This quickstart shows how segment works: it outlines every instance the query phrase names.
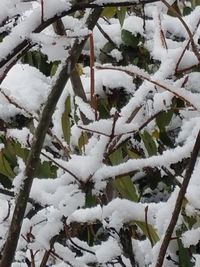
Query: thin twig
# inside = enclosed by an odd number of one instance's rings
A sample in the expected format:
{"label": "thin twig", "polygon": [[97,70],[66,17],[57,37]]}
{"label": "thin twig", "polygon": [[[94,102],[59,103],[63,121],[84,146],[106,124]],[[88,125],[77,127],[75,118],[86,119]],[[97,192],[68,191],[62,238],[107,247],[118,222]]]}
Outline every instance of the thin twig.
{"label": "thin twig", "polygon": [[44,0],[41,0],[41,23],[45,22],[44,21]]}
{"label": "thin twig", "polygon": [[94,43],[93,34],[91,34],[89,38],[90,42],[90,92],[91,106],[94,110],[95,114],[95,120],[97,120],[97,104],[95,92],[95,79],[94,74],[95,76],[94,71],[94,60],[95,62],[94,55]]}
{"label": "thin twig", "polygon": [[8,203],[8,210],[7,215],[3,218],[3,222],[4,222],[9,218],[11,210],[11,204],[9,200],[7,201]]}
{"label": "thin twig", "polygon": [[141,73],[135,73],[130,70],[128,70],[122,67],[120,68],[121,67],[105,66],[96,66],[97,70],[98,69],[106,70],[104,69],[116,70],[124,72],[127,74],[131,76],[137,76],[141,78],[142,79],[146,80],[155,85],[162,88],[163,89],[167,91],[168,91],[176,96],[182,100],[190,106],[192,106],[196,111],[197,109],[198,108],[183,96],[179,95],[176,91],[171,90],[166,84],[163,84],[160,80],[159,82],[154,80],[152,80],[150,76],[146,76]]}
{"label": "thin twig", "polygon": [[[183,57],[186,51],[189,47],[189,45],[191,41],[190,39],[189,39],[180,56],[178,60],[176,65],[175,72],[177,74],[179,70],[178,69],[178,68]],[[200,24],[200,18],[197,24],[196,28],[192,35],[193,35],[193,37],[196,32]]]}
{"label": "thin twig", "polygon": [[117,49],[119,48],[117,46],[107,33],[105,32],[99,24],[98,22],[96,25],[99,30],[106,40],[112,44],[114,48],[115,47]]}
{"label": "thin twig", "polygon": [[[120,7],[125,6],[136,6],[141,4],[145,4],[157,2],[160,0],[147,0],[138,2],[129,0],[130,1],[126,1],[118,2],[117,4],[112,1],[110,3],[108,2],[103,3],[100,5],[93,3],[75,3],[71,8],[56,15],[46,20],[35,28],[32,32],[34,33],[38,33],[40,32],[59,19],[65,16],[75,12],[79,10],[83,10],[92,8],[97,9],[101,7],[109,7],[116,6]],[[24,53],[31,49],[33,45],[33,44],[30,40],[26,39],[24,39],[15,47],[6,55],[0,61],[0,68],[3,69],[1,74],[0,77],[0,84],[2,83],[8,72]]]}
{"label": "thin twig", "polygon": [[200,130],[199,132],[196,139],[196,140],[191,156],[186,172],[185,177],[182,183],[182,185],[179,191],[177,199],[175,205],[172,215],[171,219],[165,233],[165,235],[162,242],[155,267],[161,267],[163,264],[167,249],[170,241],[177,222],[179,215],[181,211],[181,207],[184,199],[187,188],[191,178],[200,149]]}
{"label": "thin twig", "polygon": [[43,152],[41,152],[41,156],[42,155],[48,159],[57,166],[72,176],[79,184],[81,183],[81,179],[78,178],[73,172],[69,170],[65,167],[63,166],[52,158],[45,153]]}
{"label": "thin twig", "polygon": [[64,260],[64,258],[57,254],[55,251],[51,250],[50,253],[51,254],[53,255],[60,260],[65,263],[69,266],[73,267],[75,265],[73,265],[68,261]]}
{"label": "thin twig", "polygon": [[165,0],[160,0],[169,8],[167,9],[171,10],[180,21],[184,27],[188,34],[191,44],[192,49],[199,62],[200,62],[200,54],[196,45],[193,38],[193,35],[189,28],[187,24],[178,12]]}
{"label": "thin twig", "polygon": [[[8,232],[8,236],[6,241],[1,260],[0,267],[10,267],[13,261],[19,238],[22,224],[27,204],[35,173],[40,161],[40,155],[49,126],[58,101],[70,76],[71,71],[73,70],[80,56],[87,39],[80,40],[76,40],[73,45],[70,52],[70,56],[66,59],[53,85],[47,101],[42,112],[40,121],[34,135],[32,146],[26,163],[26,167],[24,173],[24,178],[16,201],[16,205],[14,211],[10,227]],[[90,11],[86,24],[89,30],[93,29],[101,13],[102,9],[96,9]]]}

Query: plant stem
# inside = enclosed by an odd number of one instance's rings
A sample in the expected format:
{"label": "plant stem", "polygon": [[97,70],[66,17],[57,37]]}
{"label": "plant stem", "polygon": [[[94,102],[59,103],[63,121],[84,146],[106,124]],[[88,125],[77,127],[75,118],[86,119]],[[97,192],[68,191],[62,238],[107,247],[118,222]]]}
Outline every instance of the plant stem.
{"label": "plant stem", "polygon": [[181,212],[181,208],[188,185],[194,169],[197,158],[200,148],[200,131],[199,131],[191,156],[185,176],[176,201],[174,210],[172,214],[172,216],[166,231],[165,234],[164,238],[162,242],[157,260],[155,267],[161,267],[163,264],[167,249],[173,233],[175,227],[180,213]]}
{"label": "plant stem", "polygon": [[[7,238],[3,252],[2,258],[0,263],[0,267],[10,267],[13,261],[16,249],[20,234],[22,224],[33,180],[40,158],[40,154],[43,146],[44,140],[50,124],[52,116],[56,107],[56,105],[59,99],[70,76],[71,72],[74,68],[85,44],[86,39],[80,41],[76,39],[72,47],[70,55],[66,60],[55,82],[52,87],[52,90],[47,100],[45,105],[37,128],[33,140],[32,147],[30,152],[26,163],[26,167],[24,173],[24,178],[16,202],[16,204],[12,219]],[[89,29],[92,30],[96,23],[101,13],[101,8],[92,11],[87,20],[86,24]]]}

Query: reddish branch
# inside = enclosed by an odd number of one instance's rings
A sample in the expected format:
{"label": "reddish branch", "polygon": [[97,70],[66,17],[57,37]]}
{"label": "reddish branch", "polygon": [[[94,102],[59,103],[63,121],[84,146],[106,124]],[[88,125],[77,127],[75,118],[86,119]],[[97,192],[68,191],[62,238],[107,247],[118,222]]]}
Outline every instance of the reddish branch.
{"label": "reddish branch", "polygon": [[187,24],[181,16],[167,1],[163,0],[161,0],[168,8],[171,12],[173,12],[176,17],[177,17],[184,27],[186,31],[188,34],[190,41],[192,49],[192,51],[193,51],[195,55],[198,60],[199,64],[200,62],[200,54],[194,40],[193,35],[189,28]]}
{"label": "reddish branch", "polygon": [[[10,267],[13,261],[17,245],[26,208],[35,172],[39,164],[40,160],[40,156],[46,134],[50,125],[51,119],[56,107],[56,105],[59,99],[70,76],[71,71],[73,70],[76,64],[84,46],[87,40],[85,39],[80,41],[76,40],[73,45],[70,52],[70,56],[66,60],[61,69],[53,85],[44,108],[37,128],[35,132],[32,147],[27,160],[25,169],[24,174],[23,184],[21,185],[12,219],[2,256],[0,267]],[[101,9],[94,9],[89,16],[86,24],[91,31],[93,29],[101,13]]]}
{"label": "reddish branch", "polygon": [[[5,57],[4,58],[0,60],[0,68],[4,68],[4,69],[1,74],[0,78],[0,82],[1,84],[8,72],[12,67],[19,59],[19,58],[33,46],[33,43],[27,39],[25,39],[19,44],[14,48],[10,52],[9,54],[5,55]],[[79,10],[84,10],[88,8],[95,8],[95,9],[100,7],[100,5],[92,3],[78,3],[78,0],[71,8],[56,15],[55,16],[44,21],[39,25],[31,32],[35,33],[39,33],[47,27],[55,22],[59,19],[67,15],[69,15]],[[142,4],[146,4],[160,1],[158,0],[148,0],[137,2],[129,0],[130,1],[124,1],[117,3],[117,4],[111,1],[111,3],[108,2],[101,5],[101,7],[124,6],[136,6]]]}
{"label": "reddish branch", "polygon": [[102,66],[98,66],[95,68],[105,70],[105,69],[110,70],[116,70],[121,71],[131,76],[137,76],[144,80],[146,80],[155,85],[165,90],[170,92],[182,100],[188,105],[194,108],[194,110],[197,110],[193,103],[192,103],[183,96],[179,95],[176,91],[171,90],[166,84],[164,84],[160,81],[152,80],[150,76],[146,76],[141,73],[135,73],[134,71],[128,70],[122,67],[103,66]]}
{"label": "reddish branch", "polygon": [[161,267],[163,264],[167,249],[170,241],[177,222],[181,209],[185,194],[186,194],[187,188],[193,172],[195,165],[200,149],[200,130],[199,132],[196,139],[196,140],[191,156],[182,185],[179,192],[175,205],[174,211],[173,211],[171,219],[165,233],[165,235],[161,245],[157,260],[155,267]]}

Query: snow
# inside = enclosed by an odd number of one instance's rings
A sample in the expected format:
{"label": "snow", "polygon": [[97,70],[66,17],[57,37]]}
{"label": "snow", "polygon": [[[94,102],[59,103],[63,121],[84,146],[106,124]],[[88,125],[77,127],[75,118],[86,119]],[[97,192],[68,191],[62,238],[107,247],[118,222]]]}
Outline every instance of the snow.
{"label": "snow", "polygon": [[[24,109],[33,114],[39,110],[41,105],[46,101],[49,91],[50,79],[43,75],[40,71],[35,68],[28,65],[17,64],[10,70],[9,74],[2,83],[1,87],[4,93],[14,102],[20,107],[18,108],[13,105],[8,105],[8,100],[6,100],[4,96],[0,95],[0,107],[1,107],[0,111],[1,117],[6,119],[20,113],[24,113]],[[31,101],[27,101],[30,97],[31,94]]]}
{"label": "snow", "polygon": [[130,172],[145,168],[146,167],[154,167],[169,166],[174,162],[181,161],[182,158],[185,158],[190,157],[190,154],[192,150],[194,144],[195,143],[191,141],[181,147],[178,146],[174,149],[169,150],[165,151],[162,155],[157,156],[153,156],[145,159],[131,159],[124,163],[122,163],[116,166],[104,166],[96,171],[96,172],[93,176],[93,180],[95,181],[99,181],[107,179],[110,177],[118,176],[119,175],[126,174]]}
{"label": "snow", "polygon": [[100,248],[95,251],[95,252],[98,262],[105,263],[120,255],[121,255],[121,250],[116,240],[111,237],[105,242],[104,241]]}
{"label": "snow", "polygon": [[199,241],[200,237],[200,229],[198,228],[196,229],[192,229],[187,231],[183,234],[181,239],[183,243],[184,247],[188,248],[189,247],[192,245],[196,245]]}
{"label": "snow", "polygon": [[[80,77],[87,99],[86,101],[75,95],[71,82],[67,83],[52,118],[51,133],[47,136],[42,150],[41,163],[47,163],[47,167],[43,166],[47,177],[35,177],[32,186],[15,258],[12,267],[26,266],[25,259],[31,260],[31,252],[35,255],[35,266],[40,266],[46,251],[50,249],[54,237],[59,236],[53,245],[47,265],[57,267],[76,266],[85,267],[95,265],[106,266],[110,264],[121,266],[117,259],[121,258],[125,266],[130,267],[131,263],[124,250],[120,237],[120,230],[125,227],[130,231],[134,257],[140,267],[152,266],[156,263],[162,241],[171,217],[180,188],[175,186],[176,182],[182,183],[185,173],[184,161],[190,158],[200,126],[200,94],[199,84],[200,76],[197,68],[191,68],[199,63],[190,45],[181,57],[189,39],[188,33],[178,18],[169,16],[163,3],[158,2],[145,5],[146,27],[143,19],[134,11],[131,16],[127,12],[122,29],[117,17],[107,20],[101,17],[98,22],[103,30],[117,46],[108,54],[117,60],[115,65],[101,63],[100,52],[108,41],[95,26],[93,33],[95,49],[95,93],[101,100],[121,90],[126,93],[127,99],[122,99],[125,104],[118,109],[115,105],[108,108],[106,116],[96,119],[94,110],[90,102],[90,67],[87,61],[82,66],[83,73]],[[0,42],[0,62],[4,61],[16,47],[24,42],[31,42],[33,51],[40,50],[48,57],[48,61],[60,61],[57,73],[52,77],[46,77],[36,68],[18,61],[8,72],[0,87],[0,119],[7,124],[5,130],[3,124],[0,134],[1,163],[0,167],[1,179],[6,179],[2,171],[11,168],[15,175],[10,189],[14,196],[0,194],[0,250],[4,245],[15,205],[16,197],[19,193],[24,180],[25,161],[18,155],[17,159],[10,151],[9,142],[17,142],[21,149],[28,149],[44,105],[54,84],[75,40],[82,40],[91,33],[85,23],[91,11],[89,8],[83,13],[70,14],[73,3],[67,0],[44,0],[44,15],[42,19],[40,1],[27,3],[19,0],[2,0],[0,6],[1,23],[8,17],[8,24],[0,27],[1,33],[8,29],[8,35]],[[199,176],[200,162],[198,158],[188,186],[182,210],[173,233],[174,238],[177,230],[181,230],[180,238],[185,249],[198,245],[200,237],[200,222],[199,218],[200,200],[199,194],[200,186]],[[129,31],[135,36],[141,35],[145,41],[143,45],[150,57],[152,64],[143,68],[132,63],[130,58],[129,63],[119,66],[123,56],[123,42],[121,36],[121,29]],[[121,188],[125,195],[114,190],[112,197],[106,195],[112,182],[127,177],[131,180],[137,192],[142,193],[137,203],[125,198],[127,187],[122,183]],[[167,110],[175,109],[172,119],[166,130],[173,143],[170,148],[161,138],[162,132],[153,116]],[[197,45],[200,31],[198,26],[200,7],[198,6],[187,16],[183,17],[189,28]],[[69,116],[71,133],[70,143],[65,142],[61,120],[67,97],[70,97],[71,108]],[[46,22],[53,17],[65,14],[69,15],[62,18],[67,36],[58,36]],[[157,148],[156,155],[148,156],[147,150],[139,135],[144,130],[151,134]],[[13,126],[13,120],[18,113],[33,120],[33,124],[22,128]],[[167,253],[174,261],[178,261],[177,251],[179,247],[175,238],[170,242]],[[118,164],[112,166],[109,154],[111,148],[116,150],[120,144],[121,156]],[[100,6],[127,2],[124,0],[97,0],[92,3]],[[195,266],[200,266],[200,258],[196,251],[189,250]],[[154,170],[156,183],[158,171],[160,180],[154,189],[147,183],[154,178]],[[167,184],[168,176],[163,168],[167,168],[173,178],[173,183]],[[163,267],[177,266],[173,261],[165,259]],[[148,223],[151,236],[157,234],[152,243],[146,235]],[[1,76],[13,61],[11,59],[6,65],[2,64]],[[178,97],[186,104],[180,107],[174,105]],[[184,168],[179,174],[173,166],[181,164]],[[49,177],[49,168],[55,168],[55,178]],[[83,55],[89,55],[89,42],[84,47]],[[158,193],[158,197],[145,199],[144,195]],[[126,150],[136,151],[137,158],[131,157]],[[79,114],[83,113],[89,122],[85,125]],[[85,143],[81,148],[80,137],[85,134]],[[44,20],[45,29],[40,31],[41,20]],[[14,21],[15,14],[20,14],[19,20]],[[168,0],[169,5],[173,4],[174,0]],[[140,184],[144,182],[144,188],[140,189]],[[130,3],[137,4],[138,0],[134,0]],[[2,181],[0,189],[5,189]],[[116,113],[120,116],[114,121]],[[161,194],[163,200],[158,199]]]}

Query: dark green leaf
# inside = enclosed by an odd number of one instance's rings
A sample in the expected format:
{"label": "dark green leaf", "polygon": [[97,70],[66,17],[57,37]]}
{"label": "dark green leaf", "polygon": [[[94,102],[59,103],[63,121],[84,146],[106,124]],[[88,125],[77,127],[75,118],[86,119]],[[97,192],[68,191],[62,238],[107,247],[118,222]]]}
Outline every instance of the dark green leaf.
{"label": "dark green leaf", "polygon": [[41,162],[36,172],[35,176],[39,178],[55,178],[56,176],[57,167],[53,166],[52,166],[50,162],[44,161],[42,164]]}
{"label": "dark green leaf", "polygon": [[123,177],[117,177],[113,183],[114,183],[114,186],[118,192],[119,192],[122,197],[130,200],[136,202],[138,201],[138,195],[135,187],[130,177],[131,176],[125,176]]}
{"label": "dark green leaf", "polygon": [[192,8],[185,6],[183,9],[183,16],[189,15],[193,10],[192,9]]}
{"label": "dark green leaf", "polygon": [[112,164],[113,165],[117,165],[123,162],[123,159],[122,148],[120,148],[116,149],[112,154],[110,154],[109,158]]}
{"label": "dark green leaf", "polygon": [[149,155],[150,156],[156,155],[157,153],[157,147],[155,143],[155,142],[150,134],[146,131],[144,131],[142,135],[141,133],[140,135]]}
{"label": "dark green leaf", "polygon": [[123,26],[124,20],[126,15],[127,7],[121,7],[117,9],[117,16],[119,20],[121,27]]}
{"label": "dark green leaf", "polygon": [[123,29],[121,32],[121,36],[122,40],[124,43],[124,45],[129,46],[133,48],[137,47],[138,43],[139,43],[140,39],[137,33],[137,35],[132,34],[130,31]]}
{"label": "dark green leaf", "polygon": [[156,117],[156,121],[157,125],[162,133],[163,132],[165,131],[165,127],[168,126],[171,120],[173,115],[173,111],[171,110],[167,111],[164,111],[160,112],[160,114]]}
{"label": "dark green leaf", "polygon": [[194,266],[194,265],[191,260],[190,252],[189,252],[188,248],[184,248],[184,247],[180,238],[177,239],[178,244],[178,248],[179,248],[178,252],[179,258],[179,266],[184,267],[190,267]]}
{"label": "dark green leaf", "polygon": [[10,178],[14,178],[15,175],[9,163],[4,156],[2,151],[0,151],[0,173],[1,173],[6,176]]}

